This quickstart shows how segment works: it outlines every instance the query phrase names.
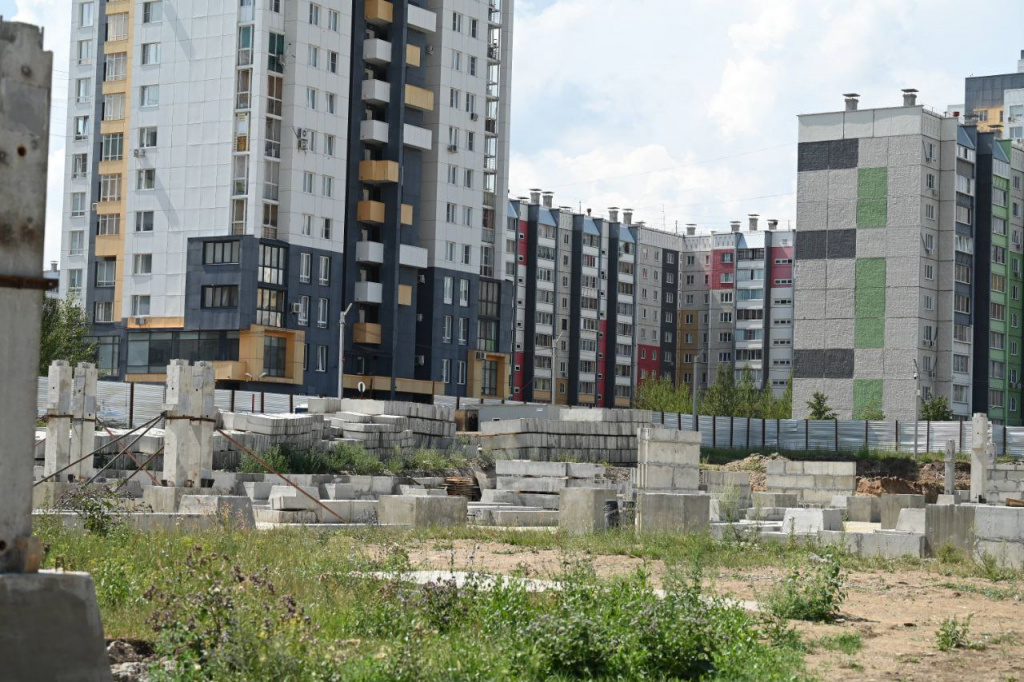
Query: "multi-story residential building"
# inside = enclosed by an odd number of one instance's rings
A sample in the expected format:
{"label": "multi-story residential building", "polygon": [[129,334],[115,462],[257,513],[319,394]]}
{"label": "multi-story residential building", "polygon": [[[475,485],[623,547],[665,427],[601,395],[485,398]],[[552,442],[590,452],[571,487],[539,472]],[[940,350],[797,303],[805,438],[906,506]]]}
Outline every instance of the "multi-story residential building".
{"label": "multi-story residential building", "polygon": [[922,400],[937,395],[948,399],[955,413],[966,418],[977,405],[987,361],[979,356],[990,340],[979,336],[977,323],[989,310],[989,272],[981,272],[983,258],[974,257],[989,250],[988,225],[979,222],[975,204],[977,152],[976,130],[917,105],[914,91],[907,90],[901,107],[859,110],[857,96],[848,95],[846,111],[800,116],[799,133],[795,292],[794,416],[803,416],[813,392],[822,391],[841,417],[858,417],[880,410],[890,419],[913,420],[918,386]]}
{"label": "multi-story residential building", "polygon": [[[503,271],[483,266],[505,257],[485,239],[503,219],[507,160],[511,3],[447,0],[394,3],[380,0],[193,2],[75,0],[68,116],[68,154],[61,285],[63,293],[77,294],[91,317],[104,373],[130,380],[159,380],[170,358],[215,360],[221,385],[329,395],[337,392],[341,311],[348,311],[345,344],[346,391],[363,384],[372,394],[424,398],[435,393],[498,395],[507,378],[512,324],[501,303],[512,299]],[[437,237],[438,171],[452,155],[443,143],[455,111],[440,117],[437,99],[455,88],[481,94],[480,151],[466,166],[458,202],[468,263],[445,274]],[[464,326],[451,349],[431,342],[448,313]],[[449,60],[456,44],[480,73],[462,76]]]}
{"label": "multi-story residential building", "polygon": [[965,117],[970,117],[967,122],[976,122],[980,132],[994,132],[999,139],[1011,139],[1018,143],[1024,142],[1024,51],[1022,49],[1016,72],[984,76],[971,76],[965,80],[965,103],[962,111]]}

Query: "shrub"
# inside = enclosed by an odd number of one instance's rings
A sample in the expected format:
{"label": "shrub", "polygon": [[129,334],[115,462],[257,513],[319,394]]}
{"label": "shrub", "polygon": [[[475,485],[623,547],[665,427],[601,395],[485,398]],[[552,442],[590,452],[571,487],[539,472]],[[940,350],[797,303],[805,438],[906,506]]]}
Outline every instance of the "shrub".
{"label": "shrub", "polygon": [[[272,467],[279,473],[293,473],[287,453],[287,449],[282,446],[274,446],[259,455],[261,459]],[[238,471],[242,473],[268,473],[267,468],[253,457],[247,454],[243,454],[241,460]]]}
{"label": "shrub", "polygon": [[375,456],[370,454],[363,447],[347,444],[338,444],[327,456],[330,468],[335,472],[347,472],[359,475],[379,475],[385,472],[384,464]]}
{"label": "shrub", "polygon": [[830,550],[821,557],[816,557],[817,564],[808,571],[802,571],[798,568],[794,568],[784,582],[769,593],[766,602],[769,612],[781,618],[797,620],[832,622],[840,612],[840,608],[847,595],[845,587],[846,577],[837,553]]}
{"label": "shrub", "polygon": [[955,649],[970,648],[969,632],[971,616],[961,621],[954,616],[946,618],[942,621],[936,633],[936,643],[939,650],[944,651]]}
{"label": "shrub", "polygon": [[106,536],[123,527],[127,513],[126,504],[128,497],[126,493],[117,492],[105,487],[83,486],[74,486],[65,493],[57,503],[58,508],[73,511],[83,522],[83,527],[87,533]]}

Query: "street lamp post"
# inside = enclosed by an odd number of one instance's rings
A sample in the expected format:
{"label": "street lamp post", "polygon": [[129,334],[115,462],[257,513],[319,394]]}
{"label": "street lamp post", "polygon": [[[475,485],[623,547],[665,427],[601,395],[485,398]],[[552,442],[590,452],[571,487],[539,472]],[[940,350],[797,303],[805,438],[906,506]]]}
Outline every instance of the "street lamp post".
{"label": "street lamp post", "polygon": [[563,329],[554,340],[552,346],[552,373],[551,396],[551,405],[555,406],[557,381],[558,345],[565,332]]}
{"label": "street lamp post", "polygon": [[693,369],[692,413],[693,417],[693,430],[698,432],[698,385],[697,365],[706,361],[703,359],[704,351],[694,356]]}
{"label": "street lamp post", "polygon": [[338,391],[339,400],[343,397],[344,364],[345,338],[345,329],[347,316],[353,304],[349,303],[340,314],[339,351]]}
{"label": "street lamp post", "polygon": [[920,395],[919,371],[917,362],[915,358],[913,361],[914,369],[913,377],[915,382],[915,398],[914,402],[915,410],[914,422],[915,426],[914,437],[914,457],[917,458],[918,454],[918,425],[919,417]]}

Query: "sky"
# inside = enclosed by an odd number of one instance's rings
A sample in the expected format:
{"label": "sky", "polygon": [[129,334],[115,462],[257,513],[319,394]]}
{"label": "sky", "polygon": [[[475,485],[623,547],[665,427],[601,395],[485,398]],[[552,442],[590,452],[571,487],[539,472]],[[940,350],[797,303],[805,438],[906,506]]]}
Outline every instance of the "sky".
{"label": "sky", "polygon": [[[634,220],[670,230],[695,222],[702,229],[721,229],[753,212],[791,225],[795,215],[797,114],[841,110],[844,92],[860,92],[862,108],[900,105],[902,88],[918,88],[919,102],[939,112],[962,101],[964,77],[1015,71],[1024,40],[1024,1],[997,0],[972,11],[971,6],[951,0],[537,0],[515,0],[510,194],[524,197],[532,187],[555,192],[554,203],[605,215],[609,206],[635,209]],[[55,53],[48,203],[47,261],[59,257],[70,19],[70,0],[0,0],[0,15],[45,26],[44,44]]]}

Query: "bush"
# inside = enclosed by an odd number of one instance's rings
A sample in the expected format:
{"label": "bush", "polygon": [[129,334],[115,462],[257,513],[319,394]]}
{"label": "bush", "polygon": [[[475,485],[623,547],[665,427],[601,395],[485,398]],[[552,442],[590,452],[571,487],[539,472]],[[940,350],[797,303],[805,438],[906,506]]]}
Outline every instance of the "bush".
{"label": "bush", "polygon": [[969,632],[971,617],[969,616],[961,622],[954,616],[943,620],[936,632],[936,643],[939,650],[944,651],[949,651],[953,649],[958,649],[969,648],[972,646],[969,638]]}
{"label": "bush", "polygon": [[817,565],[807,572],[795,567],[785,581],[769,593],[766,602],[769,612],[781,618],[796,620],[831,622],[839,615],[840,608],[847,595],[845,587],[846,577],[837,553],[831,550],[820,557],[816,557]]}
{"label": "bush", "polygon": [[[273,468],[279,473],[293,473],[287,452],[287,448],[283,446],[275,446],[260,454],[259,457]],[[247,454],[243,454],[241,460],[238,471],[242,473],[268,473],[267,468],[253,457]]]}

